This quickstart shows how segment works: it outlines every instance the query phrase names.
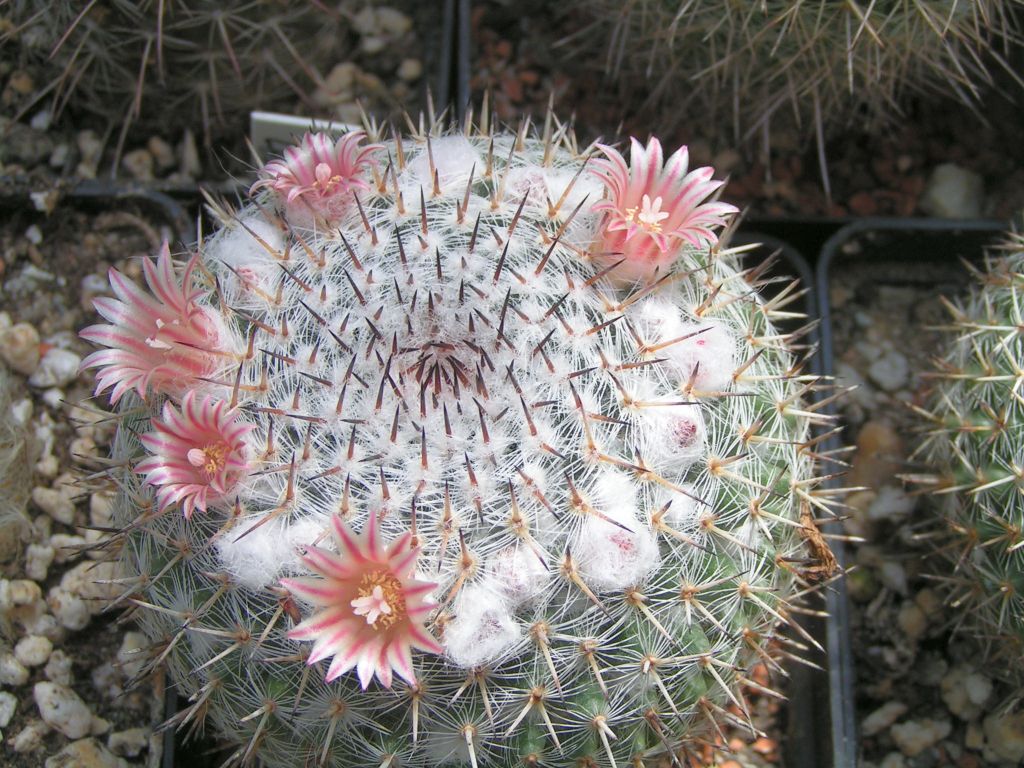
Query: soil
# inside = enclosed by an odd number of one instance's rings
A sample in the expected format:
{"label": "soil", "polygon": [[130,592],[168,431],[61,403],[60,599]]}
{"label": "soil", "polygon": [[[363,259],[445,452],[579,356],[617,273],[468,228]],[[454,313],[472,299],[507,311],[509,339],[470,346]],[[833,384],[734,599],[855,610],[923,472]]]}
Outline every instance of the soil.
{"label": "soil", "polygon": [[[913,452],[927,426],[911,406],[927,407],[932,383],[927,376],[949,335],[940,328],[949,316],[939,297],[956,298],[971,281],[959,258],[978,260],[984,245],[997,237],[993,231],[959,232],[951,230],[936,232],[885,232],[851,238],[829,267],[829,287],[838,385],[858,387],[839,405],[848,436],[857,446],[846,485],[861,488],[850,495],[846,533],[862,540],[847,545],[848,587],[851,599],[851,636],[858,726],[862,729],[861,754],[863,765],[902,765],[900,731],[908,722],[948,724],[950,732],[905,762],[912,766],[974,766],[999,764],[980,737],[982,718],[1008,699],[1010,690],[998,680],[997,670],[984,664],[984,651],[968,633],[956,631],[962,620],[956,608],[945,604],[942,576],[950,572],[950,563],[938,552],[947,540],[933,500],[901,481],[905,476],[928,472],[924,459]],[[994,685],[991,693],[979,711],[967,711],[951,698],[954,689],[963,686],[961,671],[977,675]],[[867,718],[884,706],[903,705],[891,725],[875,728]]]}

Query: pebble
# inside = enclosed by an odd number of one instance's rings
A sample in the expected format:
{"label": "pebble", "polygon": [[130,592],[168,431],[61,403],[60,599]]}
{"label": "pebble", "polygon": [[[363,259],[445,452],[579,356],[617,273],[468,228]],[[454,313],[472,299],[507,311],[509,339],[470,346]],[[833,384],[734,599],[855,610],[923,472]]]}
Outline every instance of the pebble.
{"label": "pebble", "polygon": [[423,68],[422,62],[418,59],[414,58],[407,58],[402,61],[397,70],[397,74],[400,79],[407,82],[412,82],[417,80],[422,76]]}
{"label": "pebble", "polygon": [[148,728],[139,727],[112,733],[108,736],[107,745],[114,754],[126,757],[136,757],[147,748],[150,732]]}
{"label": "pebble", "polygon": [[28,635],[20,639],[13,650],[17,660],[26,667],[37,667],[46,663],[50,657],[53,647],[51,640],[44,636],[34,635]]}
{"label": "pebble", "polygon": [[72,151],[70,144],[65,142],[57,145],[51,154],[48,161],[50,167],[57,169],[61,168],[67,163]]}
{"label": "pebble", "polygon": [[891,752],[884,757],[879,765],[879,768],[905,768],[906,764],[904,756],[898,752]]}
{"label": "pebble", "polygon": [[29,376],[35,372],[40,362],[40,340],[37,330],[31,325],[27,323],[19,323],[0,330],[0,356],[8,366],[18,373]]}
{"label": "pebble", "polygon": [[995,712],[984,719],[983,728],[988,748],[998,759],[1017,764],[1024,760],[1024,711],[1012,712]]}
{"label": "pebble", "polygon": [[139,675],[145,665],[147,658],[145,651],[151,645],[143,633],[136,631],[130,631],[125,633],[116,657],[117,663],[126,679],[130,679]]}
{"label": "pebble", "polygon": [[93,737],[75,741],[65,747],[60,752],[46,760],[44,768],[127,768],[127,762],[115,755]]}
{"label": "pebble", "polygon": [[874,736],[888,728],[908,711],[907,705],[898,701],[889,701],[865,717],[861,725],[862,734],[866,737]]}
{"label": "pebble", "polygon": [[176,164],[176,159],[173,147],[159,136],[151,136],[147,142],[146,147],[155,162],[158,169],[162,171],[170,170]]}
{"label": "pebble", "polygon": [[[40,600],[42,596],[42,591],[39,585],[33,581],[20,579],[0,583],[0,608],[23,605],[30,605]],[[2,586],[6,583],[6,587]]]}
{"label": "pebble", "polygon": [[89,508],[91,525],[99,527],[107,527],[111,525],[113,520],[113,508],[114,496],[112,493],[104,491],[98,491],[91,494]]}
{"label": "pebble", "polygon": [[32,500],[38,507],[56,521],[70,526],[74,523],[75,511],[74,504],[69,496],[65,492],[53,488],[37,487],[32,490]]}
{"label": "pebble", "polygon": [[43,240],[43,236],[42,231],[37,224],[31,224],[25,231],[25,238],[35,245],[40,245]]}
{"label": "pebble", "polygon": [[909,757],[913,757],[923,752],[949,735],[952,730],[951,722],[926,719],[908,721],[904,723],[892,726],[890,733],[894,742],[903,754]]}
{"label": "pebble", "polygon": [[57,533],[50,536],[48,541],[50,546],[55,552],[55,561],[59,564],[75,559],[81,554],[81,548],[85,546],[87,542],[85,538],[78,535],[61,533]]}
{"label": "pebble", "polygon": [[51,387],[62,387],[68,385],[77,378],[82,359],[79,355],[69,350],[54,347],[48,350],[40,361],[37,369],[29,378],[29,385],[42,388]]}
{"label": "pebble", "polygon": [[86,178],[95,178],[104,147],[104,143],[93,130],[84,130],[76,133],[76,143],[80,153],[81,159],[76,170],[76,175]]}
{"label": "pebble", "polygon": [[863,425],[857,435],[857,448],[849,478],[850,485],[872,488],[879,488],[893,480],[896,474],[906,469],[903,462],[904,448],[902,438],[887,422],[872,420]]}
{"label": "pebble", "polygon": [[154,177],[154,159],[152,154],[145,148],[140,148],[126,153],[122,158],[122,166],[129,174],[133,178],[138,181],[151,181]]}
{"label": "pebble", "polygon": [[930,216],[954,219],[977,218],[981,216],[984,191],[984,183],[980,176],[950,162],[936,166],[929,177],[920,200],[921,209]]}
{"label": "pebble", "polygon": [[11,744],[12,748],[15,752],[22,753],[30,752],[40,749],[43,743],[43,738],[50,730],[49,726],[42,720],[32,719],[14,738]]}
{"label": "pebble", "polygon": [[36,683],[33,689],[33,695],[41,716],[46,723],[71,739],[79,739],[91,733],[93,717],[89,708],[72,689],[49,681]]}
{"label": "pebble", "polygon": [[980,717],[985,711],[985,705],[992,692],[992,683],[988,678],[967,666],[958,666],[949,671],[942,680],[940,686],[942,698],[950,712],[962,720],[973,721]]}
{"label": "pebble", "polygon": [[72,668],[73,670],[73,663],[70,657],[61,649],[55,649],[51,654],[49,659],[44,669],[44,674],[49,681],[66,686],[71,686],[73,679]]}
{"label": "pebble", "polygon": [[907,514],[913,510],[915,503],[915,499],[907,494],[902,489],[891,486],[884,486],[878,490],[870,504],[867,511],[868,518],[875,520],[898,518]]}
{"label": "pebble", "polygon": [[25,684],[29,677],[29,672],[27,668],[19,662],[13,653],[7,652],[0,652],[0,683],[10,686],[17,687]]}
{"label": "pebble", "polygon": [[897,617],[897,623],[899,627],[911,641],[917,641],[925,634],[928,624],[924,611],[915,603],[910,601],[905,601],[900,607]]}
{"label": "pebble", "polygon": [[868,375],[870,379],[884,390],[890,392],[895,391],[905,385],[909,376],[909,362],[903,354],[894,350],[886,353],[872,362],[868,370]]}
{"label": "pebble", "polygon": [[24,558],[25,568],[25,574],[31,579],[38,582],[45,581],[49,568],[55,557],[55,550],[51,545],[33,543],[28,545]]}
{"label": "pebble", "polygon": [[94,311],[93,300],[98,297],[110,295],[111,289],[108,280],[100,275],[96,274],[90,274],[81,279],[79,292],[80,298],[79,304],[83,310],[90,313]]}
{"label": "pebble", "polygon": [[0,728],[6,728],[12,719],[17,707],[17,698],[12,694],[8,692],[0,692]]}
{"label": "pebble", "polygon": [[75,631],[81,630],[88,624],[91,617],[88,605],[80,598],[56,586],[50,592],[47,598],[47,603],[60,625],[70,630]]}
{"label": "pebble", "polygon": [[909,590],[906,572],[904,568],[900,563],[894,562],[883,562],[879,567],[879,575],[883,584],[887,587],[902,595],[908,594]]}

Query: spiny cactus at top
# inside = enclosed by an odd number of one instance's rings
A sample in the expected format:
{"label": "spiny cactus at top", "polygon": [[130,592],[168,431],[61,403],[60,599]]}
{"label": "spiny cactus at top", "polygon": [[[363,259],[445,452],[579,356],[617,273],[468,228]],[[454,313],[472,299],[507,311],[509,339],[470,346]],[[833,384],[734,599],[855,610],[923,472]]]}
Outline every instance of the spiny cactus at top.
{"label": "spiny cactus at top", "polygon": [[145,268],[148,291],[111,272],[115,297],[96,302],[106,322],[83,333],[104,348],[86,360],[121,415],[114,455],[126,595],[154,644],[150,667],[166,663],[187,705],[172,722],[190,730],[208,724],[237,746],[228,764],[260,760],[271,766],[655,766],[680,759],[716,720],[750,725],[745,690],[764,690],[747,676],[753,663],[773,661],[774,643],[809,644],[777,635],[825,550],[807,551],[819,499],[811,425],[823,420],[804,399],[819,383],[803,373],[775,319],[789,319],[793,285],[763,299],[758,269],[739,270],[736,252],[719,247],[717,231],[736,210],[717,200],[711,169],[690,169],[685,147],[664,159],[659,141],[633,142],[627,160],[610,146],[578,148],[568,128],[549,117],[542,133],[494,131],[487,123],[448,133],[432,125],[407,138],[311,136],[263,169],[247,206],[211,203],[223,226],[177,271],[166,250]]}
{"label": "spiny cactus at top", "polygon": [[242,4],[210,0],[104,0],[88,2],[40,2],[36,0],[16,0],[9,6],[12,28],[6,32],[21,42],[23,52],[53,62],[53,79],[41,89],[57,115],[65,109],[97,115],[121,127],[117,154],[129,129],[135,125],[167,127],[202,124],[207,143],[229,126],[233,131],[252,109],[268,109],[289,99],[312,104],[310,93],[321,81],[324,68],[337,63],[345,53],[340,47],[346,27],[341,13],[320,2],[285,3],[280,0],[251,0]]}
{"label": "spiny cactus at top", "polygon": [[951,590],[951,602],[964,608],[964,622],[1004,663],[998,665],[1020,684],[1024,645],[1024,505],[1021,495],[1024,460],[1024,403],[1019,392],[1024,368],[1024,342],[1020,336],[1024,321],[1024,237],[1014,234],[999,254],[991,254],[983,269],[976,270],[977,284],[962,305],[949,304],[956,336],[938,367],[938,380],[929,417],[933,424],[924,453],[941,474],[937,490],[944,516],[953,535],[947,550],[954,562],[954,572],[940,575]]}
{"label": "spiny cactus at top", "polygon": [[[585,5],[599,27],[611,30],[607,62],[628,96],[642,92],[651,104],[671,104],[678,115],[680,103],[710,110],[724,121],[731,116],[737,137],[759,134],[773,117],[786,119],[793,114],[802,126],[825,128],[854,120],[876,125],[896,116],[910,94],[953,96],[969,106],[978,105],[981,89],[990,83],[992,66],[1011,69],[1004,59],[1006,46],[1017,43],[1019,31],[1011,15],[1020,0],[891,0],[876,2],[762,0],[754,3],[693,0],[603,0]],[[636,82],[646,82],[649,87],[637,90]]]}

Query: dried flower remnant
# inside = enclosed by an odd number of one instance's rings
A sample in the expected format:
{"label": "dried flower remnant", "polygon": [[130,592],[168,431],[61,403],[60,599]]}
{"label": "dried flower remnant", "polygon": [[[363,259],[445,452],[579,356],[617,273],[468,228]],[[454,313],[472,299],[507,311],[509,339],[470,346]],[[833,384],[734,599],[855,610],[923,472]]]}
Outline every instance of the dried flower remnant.
{"label": "dried flower remnant", "polygon": [[146,483],[157,487],[157,500],[160,511],[180,501],[184,516],[190,519],[195,509],[205,513],[208,506],[229,497],[230,493],[249,472],[245,437],[255,427],[239,419],[236,410],[229,408],[227,403],[207,396],[197,403],[195,391],[189,391],[184,397],[180,411],[169,402],[164,403],[162,419],[152,419],[153,432],[139,438],[151,455],[137,464],[136,472],[146,475]]}
{"label": "dried flower remnant", "polygon": [[724,183],[712,180],[714,170],[708,166],[688,171],[688,149],[682,146],[664,162],[661,143],[652,137],[645,147],[633,137],[631,141],[630,164],[613,147],[598,145],[606,157],[593,162],[593,173],[605,184],[606,198],[593,206],[593,210],[605,213],[601,228],[603,241],[602,249],[609,259],[625,259],[614,274],[621,279],[648,279],[657,269],[664,273],[685,245],[700,248],[716,244],[719,238],[713,229],[725,225],[727,217],[737,212],[735,205],[714,201],[706,202]]}
{"label": "dried flower remnant", "polygon": [[336,222],[353,202],[355,193],[369,189],[364,172],[374,162],[373,155],[383,147],[378,144],[362,145],[366,135],[364,131],[352,131],[335,140],[327,133],[306,134],[299,145],[285,150],[283,159],[271,161],[262,170],[262,178],[252,185],[251,193],[266,187],[274,190],[286,206],[288,215],[301,224],[311,224],[317,221]]}
{"label": "dried flower remnant", "polygon": [[134,389],[144,399],[149,388],[154,392],[179,395],[194,386],[197,380],[214,373],[228,352],[229,343],[228,334],[214,314],[196,302],[204,291],[192,287],[193,273],[198,263],[198,255],[192,257],[185,268],[181,283],[175,277],[168,246],[165,241],[157,261],[143,260],[143,269],[151,294],[144,291],[116,269],[110,269],[109,276],[110,284],[117,298],[101,297],[94,300],[95,309],[110,323],[90,326],[81,332],[82,338],[108,348],[91,353],[82,363],[82,369],[98,368],[96,394],[111,388],[110,402],[115,404],[125,393]]}
{"label": "dried flower remnant", "polygon": [[334,657],[326,673],[327,683],[354,668],[364,690],[374,677],[385,687],[391,687],[394,672],[411,685],[416,683],[412,660],[413,648],[440,655],[442,649],[423,624],[434,607],[428,598],[437,584],[414,579],[413,574],[420,549],[412,546],[412,535],[407,533],[386,546],[382,543],[376,515],[371,515],[363,534],[357,537],[337,515],[332,518],[332,536],[339,550],[339,554],[317,547],[310,547],[300,559],[318,576],[283,579],[282,584],[299,596],[321,606],[322,610],[305,620],[288,633],[292,639],[315,641],[307,663],[311,665],[330,656]]}

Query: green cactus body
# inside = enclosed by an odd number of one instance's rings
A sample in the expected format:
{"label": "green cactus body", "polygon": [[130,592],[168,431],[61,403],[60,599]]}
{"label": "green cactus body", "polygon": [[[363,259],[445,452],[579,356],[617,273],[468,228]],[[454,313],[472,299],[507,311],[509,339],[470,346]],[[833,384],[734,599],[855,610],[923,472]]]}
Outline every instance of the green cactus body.
{"label": "green cactus body", "polygon": [[1020,333],[1022,325],[1021,292],[1024,287],[1024,240],[1015,234],[998,255],[991,255],[984,269],[977,272],[978,283],[961,306],[951,306],[956,335],[938,370],[939,380],[931,413],[935,426],[925,447],[931,461],[944,475],[938,492],[942,512],[955,537],[948,548],[955,560],[954,576],[942,575],[953,586],[952,601],[968,608],[969,626],[997,657],[1008,661],[1009,677],[1016,676],[1024,653],[1024,515],[1021,443],[1022,405],[1018,392],[1024,355]]}
{"label": "green cactus body", "polygon": [[[291,201],[268,168],[251,203],[236,212],[218,208],[223,227],[204,242],[185,276],[190,311],[139,333],[138,355],[176,349],[198,371],[187,387],[228,404],[245,431],[237,447],[198,442],[178,469],[197,472],[244,452],[244,473],[225,492],[180,510],[181,494],[168,502],[147,424],[201,407],[162,366],[150,367],[133,395],[120,390],[124,377],[101,378],[101,388],[113,386],[123,418],[114,453],[128,468],[118,477],[125,560],[145,630],[189,705],[176,718],[182,728],[207,723],[238,746],[230,762],[262,761],[271,766],[661,765],[743,700],[743,673],[762,658],[802,583],[807,519],[818,500],[809,433],[818,417],[801,400],[816,382],[803,375],[774,319],[786,317],[785,298],[765,301],[733,252],[712,243],[673,243],[669,261],[623,264],[649,236],[675,227],[660,195],[622,213],[640,228],[619,252],[606,252],[610,216],[592,207],[616,199],[601,181],[595,148],[579,151],[564,129],[550,123],[541,138],[479,129],[385,141],[347,171],[361,174],[340,202],[315,196],[341,178],[320,162]],[[414,573],[375,569],[329,610],[372,638],[421,610],[398,592],[434,584],[420,620],[438,652],[413,651],[411,671],[397,657],[387,663],[330,676],[337,659],[305,664],[321,648],[290,636],[315,613],[302,590],[327,583],[307,566],[315,555],[344,587],[343,537],[378,536],[388,546],[419,548]],[[165,341],[196,320],[218,351],[211,363],[200,342]],[[661,171],[660,145],[634,145],[631,162]],[[691,192],[711,176],[686,175],[684,154],[667,163]],[[122,339],[105,325],[91,336],[110,346]]]}
{"label": "green cactus body", "polygon": [[636,93],[635,81],[640,78],[652,84],[642,92],[652,102],[677,104],[680,99],[693,100],[695,106],[732,117],[738,135],[760,135],[773,116],[784,120],[795,114],[797,124],[809,127],[856,121],[877,125],[897,117],[910,94],[951,95],[968,104],[976,104],[981,88],[993,79],[988,67],[1007,66],[999,57],[986,57],[987,51],[1015,38],[1010,1],[986,0],[952,3],[941,0],[895,0],[862,4],[836,0],[739,2],[642,0],[608,0],[586,6],[597,22],[613,29],[608,54],[609,67],[619,75],[624,95]]}

